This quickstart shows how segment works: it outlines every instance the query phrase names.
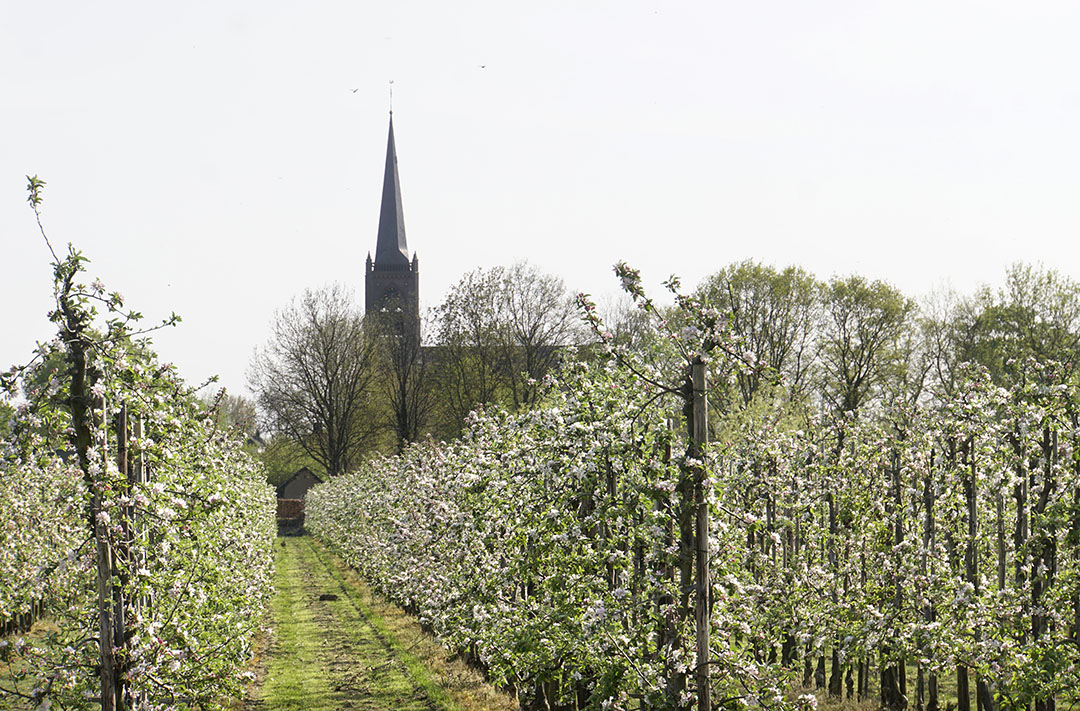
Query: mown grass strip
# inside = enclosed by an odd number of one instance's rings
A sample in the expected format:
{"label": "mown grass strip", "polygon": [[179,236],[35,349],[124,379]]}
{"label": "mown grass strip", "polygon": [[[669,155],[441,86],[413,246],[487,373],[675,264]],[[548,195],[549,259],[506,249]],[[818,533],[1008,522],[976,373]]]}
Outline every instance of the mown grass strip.
{"label": "mown grass strip", "polygon": [[401,644],[396,635],[391,631],[383,617],[373,610],[369,600],[364,601],[354,583],[347,582],[343,574],[345,567],[343,562],[312,537],[304,537],[308,549],[317,560],[319,565],[330,573],[342,592],[373,629],[380,640],[405,667],[412,680],[437,708],[447,711],[463,711],[449,694],[433,681],[426,665]]}
{"label": "mown grass strip", "polygon": [[357,573],[329,548],[319,540],[309,537],[312,549],[332,572],[337,583],[355,605],[406,666],[416,683],[434,703],[443,708],[465,711],[517,711],[519,706],[515,699],[486,683],[478,672],[459,659],[452,659],[450,653],[429,634],[422,630],[417,620],[391,602],[373,594]]}
{"label": "mown grass strip", "polygon": [[321,635],[305,595],[299,550],[296,546],[276,546],[275,551],[275,583],[276,593],[270,604],[273,628],[271,645],[268,651],[267,670],[263,686],[257,697],[255,707],[278,711],[340,709],[343,696],[333,691],[328,671],[320,662]]}

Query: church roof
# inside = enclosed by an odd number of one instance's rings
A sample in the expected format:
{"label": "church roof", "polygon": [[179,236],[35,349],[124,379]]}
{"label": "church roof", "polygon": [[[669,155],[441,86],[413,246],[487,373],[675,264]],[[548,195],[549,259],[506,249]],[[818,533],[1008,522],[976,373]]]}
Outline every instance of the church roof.
{"label": "church roof", "polygon": [[375,267],[408,267],[409,261],[397,164],[396,147],[391,113],[390,121],[379,224],[375,260]]}

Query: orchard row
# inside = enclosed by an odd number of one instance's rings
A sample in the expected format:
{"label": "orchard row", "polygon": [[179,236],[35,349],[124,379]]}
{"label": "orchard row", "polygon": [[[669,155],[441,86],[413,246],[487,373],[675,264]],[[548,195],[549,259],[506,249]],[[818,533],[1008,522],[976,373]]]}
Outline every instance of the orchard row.
{"label": "orchard row", "polygon": [[[699,672],[706,666],[712,706],[787,709],[815,703],[801,685],[819,684],[833,695],[876,696],[886,707],[944,708],[944,678],[953,685],[963,711],[975,696],[983,709],[1052,709],[1056,701],[1080,701],[1080,389],[1068,370],[1031,361],[1015,365],[1026,377],[1010,388],[994,385],[984,370],[968,366],[952,396],[927,405],[894,408],[878,417],[805,418],[795,427],[780,407],[747,410],[713,426],[717,439],[700,458],[679,424],[689,413],[689,362],[702,353],[715,374],[749,368],[722,317],[685,297],[663,336],[668,355],[649,357],[612,344],[605,359],[574,363],[548,383],[545,405],[527,413],[478,412],[458,442],[419,444],[310,491],[308,525],[385,593],[420,616],[449,647],[471,656],[533,708],[690,708],[703,698]],[[695,625],[695,484],[708,507],[707,660],[697,654]],[[624,284],[647,310],[635,273],[623,269]],[[591,304],[583,303],[601,335]]]}
{"label": "orchard row", "polygon": [[138,315],[125,310],[119,294],[108,294],[100,283],[81,284],[84,259],[73,250],[55,261],[57,340],[43,346],[36,364],[8,375],[8,386],[22,385],[27,398],[15,417],[0,460],[0,543],[0,624],[32,610],[46,619],[38,634],[0,640],[0,701],[32,708],[158,709],[215,708],[242,689],[253,636],[271,589],[274,495],[259,469],[231,433],[220,431],[173,369],[158,362],[135,325]]}

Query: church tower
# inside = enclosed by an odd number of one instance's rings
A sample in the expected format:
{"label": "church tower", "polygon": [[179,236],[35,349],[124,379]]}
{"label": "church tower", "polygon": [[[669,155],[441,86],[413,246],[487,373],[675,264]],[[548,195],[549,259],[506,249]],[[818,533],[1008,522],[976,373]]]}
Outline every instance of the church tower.
{"label": "church tower", "polygon": [[420,336],[419,303],[419,267],[416,253],[410,260],[405,231],[394,134],[391,112],[377,241],[374,261],[369,251],[366,264],[365,313],[370,316],[380,312],[392,315],[400,314],[399,328],[404,333],[418,340]]}

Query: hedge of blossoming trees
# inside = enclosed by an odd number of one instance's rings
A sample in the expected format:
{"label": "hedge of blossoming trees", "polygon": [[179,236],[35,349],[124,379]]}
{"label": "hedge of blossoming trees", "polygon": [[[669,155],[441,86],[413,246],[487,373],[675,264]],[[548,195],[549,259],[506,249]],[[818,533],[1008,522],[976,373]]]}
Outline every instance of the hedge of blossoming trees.
{"label": "hedge of blossoming trees", "polygon": [[[678,326],[659,327],[668,351],[650,359],[612,345],[602,365],[573,364],[549,384],[546,406],[528,413],[478,412],[459,442],[418,445],[312,490],[308,502],[308,526],[337,549],[382,591],[419,615],[452,648],[471,655],[530,708],[688,708],[701,701],[699,669],[707,663],[713,706],[779,709],[813,703],[798,684],[825,686],[833,696],[876,697],[885,708],[943,709],[946,679],[961,711],[969,708],[1046,710],[1080,701],[1080,386],[1068,368],[1033,362],[1012,365],[1023,376],[1010,388],[995,385],[985,370],[972,366],[957,370],[957,387],[931,406],[899,406],[877,418],[808,419],[800,430],[786,425],[781,412],[764,408],[732,419],[723,440],[706,450],[704,491],[710,506],[709,659],[696,655],[693,611],[693,474],[697,466],[663,396],[683,386],[691,355],[704,352],[713,372],[737,373],[744,365],[720,315],[680,296]],[[625,284],[645,310],[651,309],[632,270],[619,267]],[[607,335],[584,302],[602,338]]]}
{"label": "hedge of blossoming trees", "polygon": [[[230,433],[220,431],[172,367],[158,362],[136,328],[137,314],[124,310],[120,294],[106,292],[98,281],[86,286],[79,281],[86,260],[70,247],[67,255],[54,261],[57,339],[44,346],[32,381],[45,384],[20,407],[4,450],[0,510],[4,524],[0,562],[0,621],[36,606],[52,623],[44,636],[0,641],[0,659],[7,667],[0,698],[37,707],[137,709],[215,708],[240,688],[254,630],[270,591],[274,493]],[[30,182],[30,202],[37,213],[43,183],[35,178]],[[4,385],[12,391],[26,368],[7,373]]]}
{"label": "hedge of blossoming trees", "polygon": [[[43,610],[60,604],[63,591],[71,588],[75,568],[60,551],[74,550],[81,539],[78,521],[71,514],[79,499],[79,494],[72,486],[73,480],[62,461],[56,456],[43,457],[31,466],[15,466],[11,460],[18,456],[11,452],[5,452],[4,461],[0,465],[0,473],[5,491],[0,500],[0,542],[0,629],[5,633],[27,630],[30,624]],[[48,551],[47,559],[56,566],[42,571],[42,551]]]}
{"label": "hedge of blossoming trees", "polygon": [[[308,526],[338,549],[382,590],[421,616],[453,648],[465,651],[483,663],[494,679],[519,691],[523,703],[538,707],[682,707],[694,701],[700,665],[695,664],[694,533],[695,484],[701,486],[702,454],[682,444],[667,423],[671,410],[666,394],[690,405],[690,386],[682,372],[672,381],[660,365],[626,356],[601,366],[572,365],[550,391],[549,406],[515,416],[497,412],[477,415],[463,438],[448,445],[417,445],[396,458],[383,459],[308,493]],[[782,708],[795,671],[756,653],[740,625],[756,616],[750,597],[732,594],[714,606],[713,639],[725,640],[722,653],[709,660],[718,705],[747,700]],[[719,314],[700,312],[698,324],[681,330],[690,343],[679,343],[666,361],[689,363],[700,350],[733,360]],[[741,573],[734,560],[717,557],[716,578],[737,581]],[[623,278],[650,309],[628,269]]]}

